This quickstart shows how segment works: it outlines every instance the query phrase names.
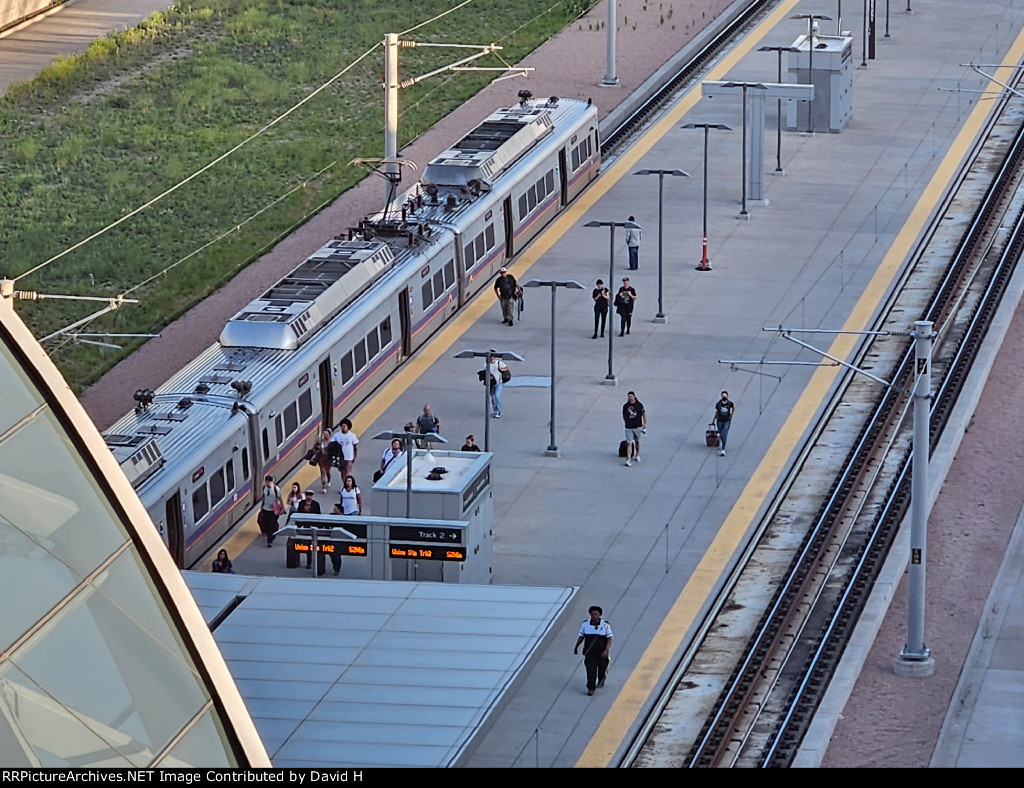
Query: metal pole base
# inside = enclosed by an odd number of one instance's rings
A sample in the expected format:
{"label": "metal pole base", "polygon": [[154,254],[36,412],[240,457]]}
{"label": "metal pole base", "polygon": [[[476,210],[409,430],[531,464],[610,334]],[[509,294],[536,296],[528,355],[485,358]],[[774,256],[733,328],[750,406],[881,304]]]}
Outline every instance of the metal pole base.
{"label": "metal pole base", "polygon": [[667,316],[663,314],[659,313],[653,318],[652,323],[665,324],[667,323]]}
{"label": "metal pole base", "polygon": [[780,168],[778,168],[773,171],[773,175],[785,177],[785,173],[784,169]]}
{"label": "metal pole base", "polygon": [[702,261],[702,263],[694,268],[699,271],[711,271],[712,269],[707,261]]}
{"label": "metal pole base", "polygon": [[599,84],[599,86],[604,87],[617,87],[620,83],[617,77],[610,79],[609,80],[606,76]]}
{"label": "metal pole base", "polygon": [[749,211],[741,211],[737,216],[738,219],[746,220],[750,220],[750,216]]}
{"label": "metal pole base", "polygon": [[561,456],[559,449],[557,447],[549,446],[545,451],[545,455],[549,457],[560,458]]}
{"label": "metal pole base", "polygon": [[606,375],[602,382],[603,385],[616,386],[618,381],[614,375],[608,376]]}
{"label": "metal pole base", "polygon": [[908,678],[921,678],[933,675],[935,671],[935,661],[930,655],[923,659],[906,657],[903,653],[894,659],[893,668],[896,676]]}

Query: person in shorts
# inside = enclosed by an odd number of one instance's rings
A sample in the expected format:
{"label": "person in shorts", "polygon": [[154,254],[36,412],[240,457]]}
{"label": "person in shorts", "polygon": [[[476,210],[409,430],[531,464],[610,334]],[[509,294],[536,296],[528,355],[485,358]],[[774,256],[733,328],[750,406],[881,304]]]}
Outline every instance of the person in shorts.
{"label": "person in shorts", "polygon": [[627,397],[627,402],[623,405],[622,412],[624,423],[626,447],[626,459],[625,466],[631,467],[634,459],[637,463],[641,463],[640,448],[640,438],[642,434],[646,434],[647,424],[647,416],[644,406],[637,398],[634,391],[629,391]]}

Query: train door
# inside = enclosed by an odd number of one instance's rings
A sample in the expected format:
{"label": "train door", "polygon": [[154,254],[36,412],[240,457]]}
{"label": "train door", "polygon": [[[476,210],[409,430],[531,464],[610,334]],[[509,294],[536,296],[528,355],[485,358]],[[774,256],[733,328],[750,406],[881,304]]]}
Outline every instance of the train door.
{"label": "train door", "polygon": [[398,294],[399,303],[398,303],[400,323],[401,341],[400,359],[406,359],[412,352],[411,310],[410,308],[411,304],[412,292],[411,288],[403,288]]}
{"label": "train door", "polygon": [[168,547],[175,564],[179,569],[184,568],[184,534],[182,516],[180,492],[176,492],[165,504],[165,524]]}
{"label": "train door", "polygon": [[559,163],[560,189],[561,195],[561,204],[564,208],[569,202],[568,189],[568,178],[566,152],[564,148],[561,148],[558,155]]}
{"label": "train door", "polygon": [[512,196],[505,197],[503,208],[505,242],[505,258],[510,260],[514,253],[513,244],[513,229]]}
{"label": "train door", "polygon": [[322,420],[322,429],[330,428],[334,424],[333,401],[334,403],[333,386],[333,378],[330,358],[329,357],[319,364],[319,388],[321,404]]}

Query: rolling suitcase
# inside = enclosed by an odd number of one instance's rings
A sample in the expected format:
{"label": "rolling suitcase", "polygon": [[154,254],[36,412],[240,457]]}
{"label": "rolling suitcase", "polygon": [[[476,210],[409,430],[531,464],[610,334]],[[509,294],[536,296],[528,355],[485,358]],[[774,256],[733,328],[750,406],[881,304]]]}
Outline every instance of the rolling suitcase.
{"label": "rolling suitcase", "polygon": [[705,433],[707,447],[712,448],[719,447],[720,439],[719,433],[714,424],[712,421]]}
{"label": "rolling suitcase", "polygon": [[627,457],[627,442],[624,440],[620,442],[618,450],[618,455],[621,459]]}

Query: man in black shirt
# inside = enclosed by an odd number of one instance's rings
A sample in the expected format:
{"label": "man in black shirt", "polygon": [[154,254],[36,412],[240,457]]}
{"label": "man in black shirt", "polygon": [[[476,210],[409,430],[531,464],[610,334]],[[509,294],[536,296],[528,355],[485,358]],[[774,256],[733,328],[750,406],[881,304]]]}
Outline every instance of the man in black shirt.
{"label": "man in black shirt", "polygon": [[494,284],[494,290],[500,302],[503,318],[503,325],[513,326],[514,307],[519,291],[518,285],[515,278],[507,272],[507,268],[502,267]]}
{"label": "man in black shirt", "polygon": [[600,329],[600,335],[603,339],[605,333],[610,297],[610,291],[604,285],[603,280],[599,279],[596,282],[596,286],[592,293],[592,297],[594,302],[594,332],[592,338],[597,338],[599,329]]}
{"label": "man in black shirt", "polygon": [[641,463],[640,450],[640,434],[646,434],[647,424],[647,416],[644,406],[636,397],[635,392],[629,391],[627,397],[627,402],[623,405],[622,412],[625,430],[626,454],[625,466],[630,467],[634,458],[637,463]]}
{"label": "man in black shirt", "polygon": [[721,399],[715,403],[715,409],[714,420],[720,436],[721,444],[720,456],[726,456],[726,444],[732,417],[735,407],[734,403],[729,399],[728,392],[723,390],[721,393]]}

